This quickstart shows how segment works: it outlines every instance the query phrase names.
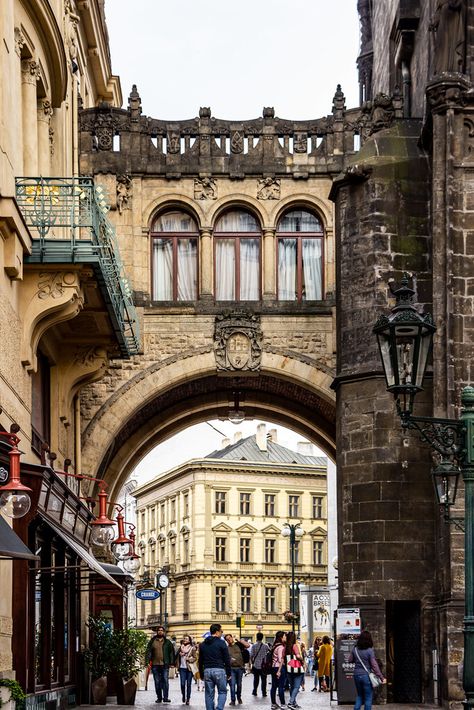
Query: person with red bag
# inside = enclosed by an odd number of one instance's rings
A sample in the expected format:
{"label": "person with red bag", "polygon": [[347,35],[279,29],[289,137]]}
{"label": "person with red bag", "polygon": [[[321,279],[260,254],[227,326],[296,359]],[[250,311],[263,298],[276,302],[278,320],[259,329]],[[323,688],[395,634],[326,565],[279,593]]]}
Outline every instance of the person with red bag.
{"label": "person with red bag", "polygon": [[287,633],[286,650],[286,666],[288,675],[290,694],[290,698],[286,706],[291,710],[294,710],[301,707],[295,702],[304,677],[304,661],[302,651],[300,646],[297,642],[295,633],[291,631]]}

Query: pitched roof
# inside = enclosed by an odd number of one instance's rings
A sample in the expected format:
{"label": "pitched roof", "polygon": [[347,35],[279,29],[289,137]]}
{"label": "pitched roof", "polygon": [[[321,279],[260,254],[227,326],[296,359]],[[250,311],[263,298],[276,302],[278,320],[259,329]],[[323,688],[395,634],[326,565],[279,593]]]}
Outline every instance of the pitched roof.
{"label": "pitched roof", "polygon": [[222,449],[216,450],[205,457],[207,459],[223,459],[240,461],[286,463],[302,464],[314,466],[326,466],[327,461],[326,457],[320,457],[304,455],[296,452],[268,439],[267,442],[267,451],[262,451],[258,446],[256,440],[256,435],[252,435],[227,446]]}

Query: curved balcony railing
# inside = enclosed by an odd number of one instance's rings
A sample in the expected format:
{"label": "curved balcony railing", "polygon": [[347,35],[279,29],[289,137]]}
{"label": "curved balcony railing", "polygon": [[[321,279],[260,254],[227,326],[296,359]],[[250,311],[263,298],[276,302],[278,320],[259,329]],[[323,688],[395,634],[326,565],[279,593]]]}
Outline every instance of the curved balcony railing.
{"label": "curved balcony railing", "polygon": [[107,216],[108,207],[103,189],[96,187],[92,178],[86,177],[56,178],[30,177],[16,178],[16,197],[18,205],[33,238],[32,254],[24,260],[28,263],[91,263],[96,266],[96,272],[123,356],[128,357],[138,353],[140,349],[139,325],[130,287],[120,255],[115,230]]}

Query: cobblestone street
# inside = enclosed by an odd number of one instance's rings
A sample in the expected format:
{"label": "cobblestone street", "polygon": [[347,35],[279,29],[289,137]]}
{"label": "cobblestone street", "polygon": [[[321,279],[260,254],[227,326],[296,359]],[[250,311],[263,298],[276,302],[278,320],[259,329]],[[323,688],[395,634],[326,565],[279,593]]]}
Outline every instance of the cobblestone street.
{"label": "cobblestone street", "polygon": [[[153,689],[153,682],[150,678],[147,691],[142,689],[138,691],[135,704],[141,708],[145,707],[150,709],[160,707],[173,709],[177,707],[186,707],[181,701],[179,679],[170,679],[170,704],[155,704],[155,693]],[[329,693],[310,692],[315,680],[306,676],[306,690],[299,693],[297,701],[303,710],[309,710],[315,708],[352,708],[352,705],[342,705],[338,706],[335,697],[331,702]],[[269,691],[267,697],[263,698],[259,693],[258,697],[252,696],[253,676],[249,675],[243,678],[242,706],[242,710],[270,710],[270,702]],[[205,710],[204,691],[197,692],[195,683],[193,683],[190,707]],[[424,705],[399,705],[392,704],[383,706],[389,710],[431,710],[440,706]],[[93,710],[97,710],[97,706],[87,706],[83,705],[82,708],[89,708]],[[115,705],[115,698],[108,698],[108,703]],[[228,698],[225,708],[229,708],[230,694],[228,694]]]}

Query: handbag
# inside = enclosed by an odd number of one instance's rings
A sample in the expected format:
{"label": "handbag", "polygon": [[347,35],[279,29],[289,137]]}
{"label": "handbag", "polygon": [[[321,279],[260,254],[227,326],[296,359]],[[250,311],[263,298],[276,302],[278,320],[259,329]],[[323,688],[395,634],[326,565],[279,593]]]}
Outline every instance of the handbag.
{"label": "handbag", "polygon": [[288,673],[302,673],[304,670],[303,665],[299,658],[294,654],[287,654],[286,659],[286,665]]}
{"label": "handbag", "polygon": [[375,688],[379,687],[382,683],[382,682],[376,674],[372,671],[368,670],[360,657],[356,647],[354,647],[354,650],[357,656],[359,661],[366,672],[368,674],[369,680],[373,688]]}

